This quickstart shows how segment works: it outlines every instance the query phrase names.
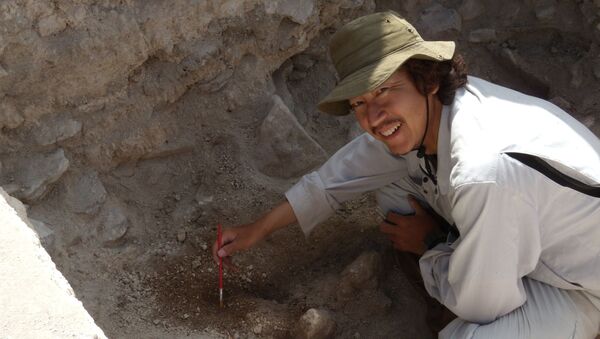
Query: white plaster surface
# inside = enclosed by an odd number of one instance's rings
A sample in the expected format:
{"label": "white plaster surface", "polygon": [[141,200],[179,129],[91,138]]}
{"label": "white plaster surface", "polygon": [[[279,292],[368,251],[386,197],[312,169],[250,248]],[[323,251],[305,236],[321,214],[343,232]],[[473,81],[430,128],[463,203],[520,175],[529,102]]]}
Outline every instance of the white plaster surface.
{"label": "white plaster surface", "polygon": [[0,338],[107,338],[74,294],[73,290],[65,278],[57,269],[50,257],[41,245],[37,234],[30,228],[24,206],[18,200],[11,197],[0,187]]}

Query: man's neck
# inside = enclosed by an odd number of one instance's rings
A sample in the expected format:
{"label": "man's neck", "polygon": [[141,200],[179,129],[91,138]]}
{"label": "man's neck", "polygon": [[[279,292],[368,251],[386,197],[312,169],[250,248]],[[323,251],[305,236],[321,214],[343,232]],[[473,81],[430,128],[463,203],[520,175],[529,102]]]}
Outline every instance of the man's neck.
{"label": "man's neck", "polygon": [[425,138],[424,145],[426,150],[426,154],[437,154],[437,146],[438,136],[441,118],[442,108],[443,106],[439,100],[435,95],[430,95],[428,99],[429,99],[429,125],[427,129],[427,134]]}

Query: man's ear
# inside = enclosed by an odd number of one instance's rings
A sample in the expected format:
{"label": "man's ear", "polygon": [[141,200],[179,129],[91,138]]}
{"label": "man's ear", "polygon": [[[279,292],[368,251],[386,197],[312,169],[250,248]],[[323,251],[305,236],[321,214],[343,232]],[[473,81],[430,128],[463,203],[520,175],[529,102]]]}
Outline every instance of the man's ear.
{"label": "man's ear", "polygon": [[434,95],[438,93],[440,86],[438,82],[436,85],[432,86],[432,87],[429,92],[428,94]]}

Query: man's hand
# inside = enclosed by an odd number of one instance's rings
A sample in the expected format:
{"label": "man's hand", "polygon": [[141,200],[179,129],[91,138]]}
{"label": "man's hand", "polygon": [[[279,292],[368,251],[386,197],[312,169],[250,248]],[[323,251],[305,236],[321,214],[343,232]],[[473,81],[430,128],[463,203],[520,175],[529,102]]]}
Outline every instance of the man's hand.
{"label": "man's hand", "polygon": [[438,224],[434,217],[426,210],[421,205],[413,196],[408,197],[409,202],[415,211],[414,215],[404,216],[389,211],[385,219],[380,225],[380,231],[388,235],[393,244],[394,248],[403,251],[411,252],[421,256],[427,249],[425,242],[426,237],[431,233],[435,232],[439,232]]}
{"label": "man's hand", "polygon": [[296,217],[290,204],[286,201],[284,201],[255,222],[234,227],[224,229],[222,235],[222,247],[218,250],[218,239],[215,240],[212,249],[213,259],[218,264],[219,258],[223,258],[225,263],[230,267],[235,269],[231,262],[231,255],[239,251],[249,249],[275,231],[284,227],[296,221]]}
{"label": "man's hand", "polygon": [[222,235],[222,247],[218,250],[218,240],[215,240],[212,250],[213,258],[217,264],[219,261],[219,257],[223,258],[226,264],[230,267],[235,268],[235,267],[231,262],[231,255],[241,250],[245,250],[250,248],[265,237],[267,235],[264,229],[260,223],[252,223],[234,227],[224,228]]}

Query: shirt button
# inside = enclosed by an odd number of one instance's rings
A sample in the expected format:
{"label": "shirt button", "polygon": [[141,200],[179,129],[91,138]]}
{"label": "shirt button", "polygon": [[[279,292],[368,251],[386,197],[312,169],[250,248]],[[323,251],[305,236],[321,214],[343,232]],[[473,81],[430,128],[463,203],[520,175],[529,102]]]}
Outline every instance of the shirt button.
{"label": "shirt button", "polygon": [[428,194],[428,191],[426,190],[423,191],[425,192],[423,193]]}
{"label": "shirt button", "polygon": [[428,182],[429,178],[427,177],[423,177],[423,182],[426,183]]}

